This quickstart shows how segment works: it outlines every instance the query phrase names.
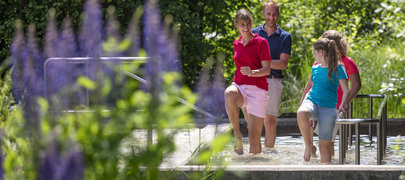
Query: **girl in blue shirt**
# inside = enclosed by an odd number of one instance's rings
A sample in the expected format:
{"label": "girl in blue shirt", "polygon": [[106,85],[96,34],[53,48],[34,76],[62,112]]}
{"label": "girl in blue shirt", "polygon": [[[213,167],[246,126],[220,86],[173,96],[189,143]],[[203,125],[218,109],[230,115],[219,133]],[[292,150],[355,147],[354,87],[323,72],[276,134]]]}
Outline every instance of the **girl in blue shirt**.
{"label": "girl in blue shirt", "polygon": [[334,41],[325,38],[321,38],[313,44],[313,55],[318,64],[312,67],[310,79],[308,82],[312,84],[312,88],[298,110],[297,115],[298,124],[305,143],[304,161],[308,162],[311,157],[312,139],[309,119],[318,120],[319,130],[319,145],[321,157],[321,163],[329,164],[331,161],[331,148],[333,148],[332,136],[333,130],[337,116],[336,108],[337,100],[337,93],[338,85],[341,85],[343,92],[342,104],[339,108],[338,113],[343,112],[348,107],[346,102],[347,98],[348,86],[347,76],[342,65],[339,64],[341,56]]}

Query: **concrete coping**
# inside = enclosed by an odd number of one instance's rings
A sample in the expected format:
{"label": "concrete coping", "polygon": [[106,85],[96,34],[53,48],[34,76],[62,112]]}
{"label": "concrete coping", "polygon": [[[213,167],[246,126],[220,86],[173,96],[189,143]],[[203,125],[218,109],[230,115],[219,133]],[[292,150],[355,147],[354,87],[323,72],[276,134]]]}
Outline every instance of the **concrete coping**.
{"label": "concrete coping", "polygon": [[[399,165],[401,166],[395,165],[230,165],[226,166],[211,166],[212,171],[224,168],[228,171],[286,171],[380,171],[378,172],[385,171],[405,171],[405,165]],[[174,168],[170,168],[166,167],[160,169],[162,170],[188,171],[202,171],[206,170],[206,165],[182,165]]]}

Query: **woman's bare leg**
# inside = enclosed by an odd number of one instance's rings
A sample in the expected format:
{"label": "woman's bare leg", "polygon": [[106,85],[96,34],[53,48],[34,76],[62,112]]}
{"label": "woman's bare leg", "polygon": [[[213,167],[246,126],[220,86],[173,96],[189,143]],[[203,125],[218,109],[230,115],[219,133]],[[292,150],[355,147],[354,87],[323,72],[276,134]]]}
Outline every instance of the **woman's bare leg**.
{"label": "woman's bare leg", "polygon": [[261,137],[263,125],[264,118],[261,118],[251,114],[249,114],[248,132],[250,147],[249,153],[256,154],[261,153],[262,149],[261,142]]}
{"label": "woman's bare leg", "polygon": [[242,94],[239,91],[236,86],[229,86],[225,91],[224,93],[225,97],[225,105],[226,111],[233,128],[235,138],[234,151],[239,155],[243,154],[242,134],[240,130],[239,121],[239,117],[240,107],[243,105],[244,101]]}
{"label": "woman's bare leg", "polygon": [[248,125],[249,121],[249,114],[247,113],[247,109],[248,108],[245,107],[241,108],[244,116],[247,123]]}

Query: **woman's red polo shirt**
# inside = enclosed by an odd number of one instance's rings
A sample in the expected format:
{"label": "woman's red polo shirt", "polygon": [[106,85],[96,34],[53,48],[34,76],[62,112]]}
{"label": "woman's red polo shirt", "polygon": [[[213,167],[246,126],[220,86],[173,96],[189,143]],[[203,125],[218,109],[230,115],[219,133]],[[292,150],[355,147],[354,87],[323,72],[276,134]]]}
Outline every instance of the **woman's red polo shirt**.
{"label": "woman's red polo shirt", "polygon": [[246,75],[241,74],[240,69],[241,67],[248,66],[253,70],[261,69],[262,67],[261,61],[271,61],[269,46],[267,40],[263,38],[256,34],[254,36],[244,47],[240,37],[233,43],[234,47],[234,61],[237,69],[236,70],[234,78],[234,82],[239,85],[254,85],[264,90],[268,91],[268,84],[266,76],[258,77],[250,77]]}

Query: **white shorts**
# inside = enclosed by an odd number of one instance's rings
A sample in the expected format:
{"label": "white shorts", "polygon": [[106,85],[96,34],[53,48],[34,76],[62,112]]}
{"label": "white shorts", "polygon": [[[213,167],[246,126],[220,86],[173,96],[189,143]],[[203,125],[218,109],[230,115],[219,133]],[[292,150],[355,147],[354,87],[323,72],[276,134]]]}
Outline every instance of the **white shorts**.
{"label": "white shorts", "polygon": [[266,113],[269,115],[276,116],[278,116],[279,112],[280,105],[281,101],[281,97],[283,88],[282,79],[280,78],[267,78],[268,84],[269,84],[268,89],[268,104]]}
{"label": "white shorts", "polygon": [[265,118],[267,105],[267,91],[261,89],[256,86],[252,85],[237,85],[237,84],[233,82],[232,85],[238,88],[238,89],[241,93],[244,99],[244,103],[242,107],[246,107],[248,113],[261,118]]}

